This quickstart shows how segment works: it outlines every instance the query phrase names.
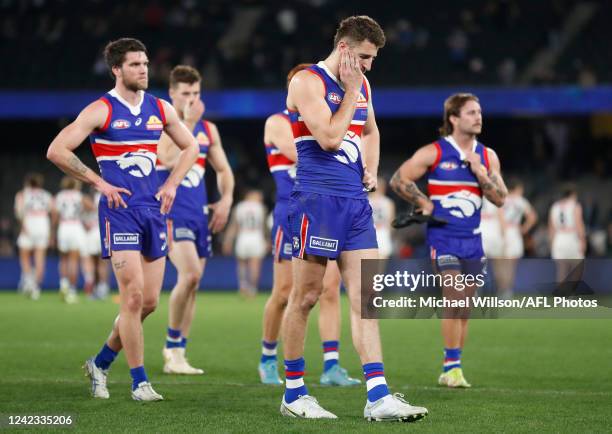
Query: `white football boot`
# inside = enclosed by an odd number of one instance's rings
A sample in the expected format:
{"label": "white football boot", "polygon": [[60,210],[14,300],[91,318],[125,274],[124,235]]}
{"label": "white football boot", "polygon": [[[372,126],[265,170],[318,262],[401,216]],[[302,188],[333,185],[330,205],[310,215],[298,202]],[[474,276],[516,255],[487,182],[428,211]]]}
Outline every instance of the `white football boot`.
{"label": "white football boot", "polygon": [[307,395],[303,395],[291,403],[285,403],[284,394],[280,408],[280,413],[284,416],[297,418],[318,419],[337,419],[337,416],[321,407],[313,396]]}
{"label": "white football boot", "polygon": [[181,347],[177,347],[175,348],[164,348],[162,352],[165,364],[164,362],[163,372],[167,374],[194,375],[200,375],[205,374],[203,370],[190,365],[185,357],[185,349]]}
{"label": "white football boot", "polygon": [[85,375],[90,378],[91,382],[91,393],[94,398],[104,399],[108,399],[110,395],[107,388],[107,370],[103,370],[97,367],[94,362],[94,358],[89,358],[85,363],[82,368],[86,371]]}
{"label": "white football boot", "polygon": [[403,399],[404,395],[399,393],[390,394],[372,403],[367,401],[364,410],[364,418],[370,421],[392,421],[413,422],[425,417],[429,411],[425,408],[411,405]]}
{"label": "white football boot", "polygon": [[136,389],[132,391],[132,398],[137,401],[145,401],[150,402],[163,400],[163,396],[155,392],[149,382],[141,382]]}

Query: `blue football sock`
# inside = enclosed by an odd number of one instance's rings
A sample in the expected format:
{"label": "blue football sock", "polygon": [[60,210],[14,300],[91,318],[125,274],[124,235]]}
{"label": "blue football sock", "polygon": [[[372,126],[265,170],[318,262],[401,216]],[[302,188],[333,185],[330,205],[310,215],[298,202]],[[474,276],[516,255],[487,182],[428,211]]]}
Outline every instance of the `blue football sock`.
{"label": "blue football sock", "polygon": [[384,375],[384,370],[383,363],[369,363],[362,366],[366,382],[367,392],[367,398],[369,402],[374,402],[383,397],[389,394],[389,392]]}
{"label": "blue football sock", "polygon": [[177,348],[181,346],[181,331],[177,329],[173,329],[169,327],[168,327],[167,331],[166,344],[166,348]]}
{"label": "blue football sock", "polygon": [[118,353],[114,351],[105,343],[100,351],[97,355],[94,360],[95,365],[99,368],[103,370],[107,370],[115,359]]}
{"label": "blue football sock", "polygon": [[444,357],[443,372],[447,372],[452,369],[457,368],[461,368],[461,348],[444,348]]}
{"label": "blue football sock", "polygon": [[304,357],[293,360],[285,360],[286,387],[285,390],[285,403],[292,403],[300,397],[308,394],[307,389],[304,383],[303,378],[305,366]]}
{"label": "blue football sock", "polygon": [[339,360],[339,351],[338,353],[339,345],[339,341],[323,341],[324,363],[324,372],[328,371],[331,368],[339,363],[338,358]]}
{"label": "blue football sock", "polygon": [[275,341],[271,342],[267,342],[262,340],[262,353],[260,361],[262,363],[266,362],[270,360],[276,360],[277,356],[277,342]]}
{"label": "blue football sock", "polygon": [[148,382],[148,379],[143,365],[138,367],[130,369],[130,374],[132,378],[133,382],[132,386],[132,390],[136,389],[140,383],[144,382]]}

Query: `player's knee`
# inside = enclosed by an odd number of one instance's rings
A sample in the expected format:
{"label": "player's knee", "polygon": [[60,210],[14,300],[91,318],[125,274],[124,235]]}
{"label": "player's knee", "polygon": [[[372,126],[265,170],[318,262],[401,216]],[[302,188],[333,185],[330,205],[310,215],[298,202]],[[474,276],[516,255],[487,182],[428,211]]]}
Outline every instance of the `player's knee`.
{"label": "player's knee", "polygon": [[186,285],[189,290],[197,290],[198,287],[202,276],[202,272],[195,270],[190,270],[185,273],[185,279]]}
{"label": "player's knee", "polygon": [[125,300],[125,304],[128,311],[133,313],[137,313],[142,311],[143,305],[143,294],[139,291],[133,291],[128,294]]}
{"label": "player's knee", "polygon": [[300,309],[305,312],[309,312],[316,304],[320,296],[321,291],[314,289],[305,292],[303,297],[302,297],[300,305]]}
{"label": "player's knee", "polygon": [[159,299],[157,296],[151,296],[147,297],[144,297],[143,302],[142,311],[145,316],[151,313],[156,309],[158,305]]}

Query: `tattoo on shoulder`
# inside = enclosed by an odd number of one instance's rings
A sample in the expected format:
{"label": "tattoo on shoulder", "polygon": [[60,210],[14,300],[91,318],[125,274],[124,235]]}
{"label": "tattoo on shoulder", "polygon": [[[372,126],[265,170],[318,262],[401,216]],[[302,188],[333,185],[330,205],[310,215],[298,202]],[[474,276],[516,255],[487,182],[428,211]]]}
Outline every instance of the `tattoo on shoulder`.
{"label": "tattoo on shoulder", "polygon": [[84,165],[76,155],[74,155],[70,157],[69,164],[70,168],[72,169],[79,174],[83,174],[87,172],[88,169],[86,165]]}

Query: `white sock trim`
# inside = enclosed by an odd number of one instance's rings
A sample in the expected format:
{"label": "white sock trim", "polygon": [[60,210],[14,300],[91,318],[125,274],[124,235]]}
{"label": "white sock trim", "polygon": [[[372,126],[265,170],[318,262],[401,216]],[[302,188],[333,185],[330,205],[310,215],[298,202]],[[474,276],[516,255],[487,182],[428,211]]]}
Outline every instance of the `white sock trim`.
{"label": "white sock trim", "polygon": [[304,383],[303,378],[299,378],[297,379],[286,379],[286,388],[289,389],[293,389],[298,388],[304,386]]}
{"label": "white sock trim", "polygon": [[339,359],[339,352],[335,351],[331,351],[333,352],[325,352],[323,355],[323,357],[324,361],[335,360]]}
{"label": "white sock trim", "polygon": [[387,385],[386,380],[384,376],[380,376],[382,377],[375,377],[366,381],[366,385],[367,391],[369,391],[375,387],[381,385]]}
{"label": "white sock trim", "polygon": [[264,346],[262,346],[262,355],[269,356],[276,356],[277,354],[277,348],[271,349],[269,349]]}

